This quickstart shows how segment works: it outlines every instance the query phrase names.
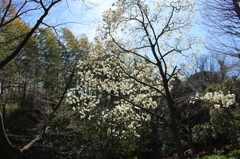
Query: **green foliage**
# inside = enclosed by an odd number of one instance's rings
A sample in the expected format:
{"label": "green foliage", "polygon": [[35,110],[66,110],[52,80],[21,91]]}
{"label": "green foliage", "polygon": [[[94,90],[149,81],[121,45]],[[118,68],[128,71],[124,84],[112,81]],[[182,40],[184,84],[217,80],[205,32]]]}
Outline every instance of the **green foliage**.
{"label": "green foliage", "polygon": [[[202,158],[201,159],[239,159],[240,157],[240,150],[235,150],[226,155],[215,155],[205,156]],[[201,158],[194,158],[196,159],[200,159]]]}
{"label": "green foliage", "polygon": [[[235,94],[236,102],[236,104],[229,106],[231,107],[225,108],[221,108],[217,109],[213,108],[210,108],[210,113],[211,117],[210,121],[213,127],[214,134],[213,135],[217,136],[221,136],[222,140],[224,138],[230,142],[230,143],[237,144],[238,140],[240,124],[239,111],[240,113],[239,105],[239,101],[240,101],[239,97],[240,89],[240,80],[235,76],[230,78],[226,79],[221,83],[209,84],[205,91],[206,92],[216,92],[220,90],[224,92],[225,94],[229,92]],[[211,107],[211,102],[210,105]]]}
{"label": "green foliage", "polygon": [[6,115],[9,115],[13,112],[18,109],[18,105],[16,104],[12,104],[10,105],[8,104],[4,107],[6,107]]}
{"label": "green foliage", "polygon": [[194,74],[189,77],[188,81],[191,85],[189,86],[194,88],[192,89],[194,89],[201,92],[205,90],[208,86],[210,84],[214,83],[218,83],[220,81],[220,77],[218,73],[209,71],[200,71],[202,72],[198,72]]}
{"label": "green foliage", "polygon": [[211,156],[205,156],[201,159],[228,159],[224,156],[213,155]]}
{"label": "green foliage", "polygon": [[52,130],[56,133],[59,133],[66,129],[66,128],[70,123],[70,119],[66,117],[60,116],[56,116],[58,117],[53,118],[50,123],[50,126]]}
{"label": "green foliage", "polygon": [[15,109],[6,115],[5,120],[6,126],[5,126],[8,131],[8,132],[16,134],[31,134],[31,133],[36,131],[37,127],[36,125],[40,122],[43,115],[39,110],[35,109],[23,108],[25,109],[20,108],[22,109]]}
{"label": "green foliage", "polygon": [[[117,158],[121,159],[130,158],[128,159],[140,158],[142,153],[143,154],[146,152],[151,152],[151,149],[147,146],[151,141],[151,134],[148,127],[146,126],[139,127],[135,130],[129,128],[125,128],[123,123],[113,123],[113,121],[102,121],[101,111],[96,111],[94,116],[91,117],[91,120],[82,119],[81,121],[74,120],[74,123],[71,124],[75,125],[76,124],[79,135],[75,143],[82,150],[81,155],[82,158],[94,158],[98,157],[103,158]],[[136,138],[135,133],[139,134],[141,136]],[[121,131],[120,135],[114,131]],[[79,119],[77,113],[76,119]]]}
{"label": "green foliage", "polygon": [[235,151],[231,151],[229,154],[225,155],[226,157],[234,159],[239,159],[240,157],[240,150],[233,150]]}
{"label": "green foliage", "polygon": [[209,141],[212,137],[213,129],[212,130],[212,125],[208,124],[210,123],[204,123],[206,124],[198,125],[194,126],[192,130],[193,141],[196,143],[207,145],[210,143],[208,143]]}
{"label": "green foliage", "polygon": [[239,102],[240,85],[240,80],[237,76],[233,76],[233,77],[226,79],[221,83],[215,83],[208,85],[208,86],[205,90],[205,92],[216,92],[220,90],[224,92],[225,93],[227,93],[229,91],[234,94],[236,95],[236,101]]}

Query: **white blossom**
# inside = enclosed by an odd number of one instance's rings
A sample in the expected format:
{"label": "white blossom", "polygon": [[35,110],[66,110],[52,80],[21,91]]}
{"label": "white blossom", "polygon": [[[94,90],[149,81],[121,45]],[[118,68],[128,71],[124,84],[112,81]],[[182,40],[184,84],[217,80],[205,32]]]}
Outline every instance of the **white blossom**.
{"label": "white blossom", "polygon": [[[194,98],[193,96],[191,101],[190,99],[190,103],[194,104],[196,99],[197,101],[198,99],[207,101],[213,103],[215,108],[226,107],[226,108],[232,105],[236,102],[235,99],[235,94],[231,94],[228,90],[228,94],[225,95],[223,92],[224,91],[219,90],[221,91],[215,92],[208,92],[203,96],[199,98],[199,94],[197,94]],[[194,99],[195,97],[195,101]]]}
{"label": "white blossom", "polygon": [[[102,16],[104,21],[98,26],[97,30],[99,34],[95,39],[95,43],[89,55],[89,59],[81,61],[78,73],[81,83],[79,87],[71,90],[71,97],[68,98],[68,103],[79,105],[79,109],[80,117],[92,120],[94,113],[99,107],[101,97],[103,92],[108,95],[109,100],[113,96],[118,97],[111,106],[110,108],[101,110],[99,120],[106,124],[113,124],[108,129],[108,133],[114,133],[114,135],[127,134],[126,131],[131,131],[135,137],[141,137],[136,131],[132,131],[141,126],[138,121],[151,121],[151,115],[144,110],[154,111],[155,109],[160,107],[159,102],[165,93],[163,86],[163,80],[159,72],[159,68],[155,60],[144,58],[144,52],[147,55],[152,52],[149,41],[158,44],[162,54],[157,55],[160,61],[164,61],[162,65],[164,72],[168,78],[178,76],[183,79],[185,77],[175,73],[182,70],[175,70],[176,66],[181,59],[189,56],[187,55],[183,56],[181,51],[191,49],[191,46],[195,43],[196,39],[188,36],[188,28],[195,23],[191,19],[194,8],[194,4],[186,0],[177,0],[172,3],[163,0],[153,1],[128,1],[117,1],[114,5],[113,9],[106,10]],[[148,13],[151,23],[143,28],[143,24],[140,20],[146,19],[145,15],[142,16],[139,6],[144,6],[142,9]],[[126,130],[120,131],[114,123],[124,123]],[[188,64],[185,70],[192,68],[192,64]],[[155,35],[155,31],[159,31],[159,38]],[[178,9],[177,13],[173,12],[173,8]],[[153,32],[150,26],[153,26],[156,30]],[[172,20],[167,16],[172,14]],[[172,85],[169,84],[169,89],[172,90]],[[177,50],[170,53],[171,50]],[[172,37],[176,34],[176,38]],[[172,78],[169,83],[173,80]],[[145,34],[147,32],[150,34]]]}

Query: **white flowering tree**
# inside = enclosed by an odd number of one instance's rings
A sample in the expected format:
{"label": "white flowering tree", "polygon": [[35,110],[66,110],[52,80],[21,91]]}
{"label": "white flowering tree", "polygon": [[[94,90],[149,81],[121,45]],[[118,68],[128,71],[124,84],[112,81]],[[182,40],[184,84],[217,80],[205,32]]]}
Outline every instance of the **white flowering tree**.
{"label": "white flowering tree", "polygon": [[[123,137],[127,129],[140,126],[142,122],[149,122],[153,117],[158,119],[170,128],[177,152],[178,158],[183,159],[184,155],[176,117],[175,102],[171,94],[171,82],[177,75],[179,79],[183,78],[177,72],[188,69],[192,65],[187,63],[185,68],[180,68],[180,62],[195,55],[193,50],[195,45],[200,43],[197,39],[190,35],[190,28],[196,23],[192,22],[194,10],[194,3],[187,0],[163,0],[157,1],[151,0],[147,1],[141,0],[120,0],[112,5],[112,8],[104,12],[103,17],[103,21],[98,28],[99,35],[96,39],[95,45],[87,61],[80,61],[79,70],[79,74],[81,81],[78,88],[72,89],[71,96],[67,101],[74,106],[75,111],[77,108],[82,118],[86,118],[90,120],[94,116],[93,112],[97,109],[101,109],[101,98],[107,98],[112,102],[109,109],[102,109],[101,122],[106,121],[111,124],[111,131]],[[159,105],[161,99],[166,100],[167,106]],[[115,127],[119,123],[125,126],[119,130]],[[139,136],[138,132],[132,131],[137,138]],[[156,109],[160,110],[160,113],[156,113]],[[133,60],[139,58],[142,60]]]}
{"label": "white flowering tree", "polygon": [[[147,81],[153,85],[161,87],[161,83],[156,80],[158,77],[156,70],[152,64],[149,64],[142,60],[130,55],[126,56],[128,54],[112,55],[107,51],[106,51],[102,43],[98,41],[96,46],[93,48],[88,61],[81,61],[78,69],[80,78],[79,88],[72,89],[70,98],[67,100],[69,104],[73,105],[73,110],[79,112],[81,119],[86,119],[91,121],[97,123],[99,130],[103,133],[106,133],[109,138],[115,138],[115,140],[121,140],[121,144],[124,149],[129,150],[132,145],[135,141],[138,141],[143,130],[142,123],[151,121],[151,115],[164,119],[163,117],[153,111],[157,106],[158,97],[162,97],[152,86],[148,86],[138,82],[133,78],[142,78],[146,83]],[[108,132],[103,132],[103,126]],[[144,76],[148,74],[148,78]],[[127,140],[130,142],[123,142]]]}

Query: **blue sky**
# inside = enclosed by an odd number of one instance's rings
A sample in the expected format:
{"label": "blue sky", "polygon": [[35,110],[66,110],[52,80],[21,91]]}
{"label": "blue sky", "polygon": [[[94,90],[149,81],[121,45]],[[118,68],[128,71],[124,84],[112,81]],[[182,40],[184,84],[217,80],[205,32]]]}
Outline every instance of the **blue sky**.
{"label": "blue sky", "polygon": [[79,36],[83,33],[86,34],[89,39],[90,43],[92,41],[95,35],[95,28],[100,21],[101,23],[101,19],[103,11],[110,8],[111,6],[116,0],[85,0],[85,4],[84,5],[81,1],[73,0],[65,0],[58,4],[57,4],[49,14],[48,18],[45,21],[49,23],[58,24],[69,22],[69,23],[60,27],[64,27],[64,26],[68,28],[73,32],[75,36]]}
{"label": "blue sky", "polygon": [[[73,22],[66,25],[77,37],[83,33],[86,34],[90,41],[91,43],[95,35],[95,29],[97,25],[101,22],[102,16],[103,11],[109,9],[111,6],[116,0],[85,0],[86,2],[87,8],[81,1],[75,0],[68,0],[63,2],[53,9],[49,16],[51,20],[55,24],[59,24],[63,22]],[[197,26],[199,27],[194,28],[193,33],[201,37],[204,41],[205,35],[204,37],[205,31],[200,27],[202,26]],[[199,15],[200,14],[196,15],[197,20],[201,20]]]}
{"label": "blue sky", "polygon": [[[52,8],[47,16],[44,20],[43,22],[51,26],[58,26],[57,29],[60,29],[60,27],[66,27],[70,29],[74,34],[74,35],[78,37],[79,36],[83,33],[86,34],[90,41],[91,43],[95,35],[95,28],[97,25],[101,20],[102,15],[103,11],[110,8],[111,6],[116,0],[83,0],[86,2],[84,3],[83,4],[82,0],[62,0],[62,1],[58,3]],[[37,10],[28,12],[28,13],[23,15],[22,17],[26,23],[30,25],[30,26],[34,26],[37,21],[42,14],[43,14],[43,10]],[[36,7],[36,3],[32,2],[28,3],[27,4],[23,10],[27,10],[27,9]],[[24,1],[16,0],[14,0],[14,4],[15,3],[17,8],[21,7]]]}
{"label": "blue sky", "polygon": [[[59,27],[66,27],[70,29],[76,37],[80,37],[83,33],[88,37],[89,41],[89,42],[93,42],[93,40],[95,36],[95,30],[97,26],[101,21],[102,17],[102,13],[106,10],[109,9],[116,0],[85,0],[85,4],[82,3],[82,1],[76,0],[65,0],[58,4],[57,4],[55,8],[53,8],[49,14],[49,16],[46,20],[45,19],[46,23],[59,24],[67,22],[70,22],[65,25]],[[192,30],[191,34],[195,35],[193,36],[199,36],[204,42],[205,35],[206,33],[201,27],[200,25]],[[207,53],[207,50],[203,48],[199,47],[198,49],[202,50],[202,53]],[[195,19],[200,20],[200,17],[201,18],[199,14],[197,14]]]}
{"label": "blue sky", "polygon": [[[82,35],[80,34],[84,34],[88,37],[89,41],[89,42],[93,42],[93,40],[95,36],[95,31],[96,27],[101,21],[103,12],[111,7],[112,3],[113,3],[117,0],[85,0],[85,4],[80,0],[64,0],[54,6],[50,11],[49,14],[44,20],[45,23],[51,25],[51,26],[58,25],[57,29],[60,29],[60,27],[66,27],[70,29],[76,37],[80,37]],[[24,20],[32,26],[34,25],[41,14],[39,11],[35,11],[37,12],[31,12],[31,14],[25,16]],[[191,34],[192,34],[196,35],[200,37],[204,40],[205,36],[205,31],[199,26],[193,30]],[[200,16],[198,15],[196,20],[200,20]],[[58,24],[62,24],[64,25],[60,25]],[[204,52],[207,52],[204,50],[203,48]]]}
{"label": "blue sky", "polygon": [[[102,16],[103,11],[109,9],[111,6],[116,0],[85,0],[85,3],[82,2],[82,0],[64,0],[54,6],[50,11],[48,15],[44,20],[45,23],[53,26],[56,25],[60,25],[56,28],[65,27],[69,28],[72,32],[73,32],[76,37],[79,37],[83,32],[87,36],[90,42],[92,42],[95,35],[95,29],[97,25],[101,22]],[[30,14],[25,15],[24,20],[32,26],[34,25],[41,14],[39,11],[35,11]],[[199,36],[201,36],[204,41],[204,37],[205,31],[199,26],[193,30],[193,33]],[[197,16],[197,20],[200,20],[200,16]],[[21,1],[17,1],[15,2],[19,2]]]}
{"label": "blue sky", "polygon": [[[66,27],[70,29],[76,37],[78,37],[82,35],[80,34],[84,34],[88,37],[89,41],[89,42],[93,42],[93,38],[94,40],[96,26],[101,22],[102,16],[103,11],[109,9],[111,6],[116,0],[84,0],[86,4],[83,4],[82,0],[64,0],[57,4],[56,4],[54,8],[52,8],[44,22],[50,25],[52,25],[65,24],[63,25],[58,26],[58,30],[61,27]],[[41,14],[39,10],[38,11],[32,12],[29,14],[24,15],[24,20],[29,24],[32,26],[34,25]],[[206,40],[206,36],[208,33],[204,30],[202,26],[198,26],[191,31],[191,35],[192,34],[199,37],[204,41]],[[195,18],[196,18],[197,21],[201,22],[201,17],[198,12]],[[206,55],[209,51],[205,48],[198,48],[201,49],[203,54],[204,52]],[[14,0],[14,2],[18,3],[22,3],[24,1],[18,0]]]}

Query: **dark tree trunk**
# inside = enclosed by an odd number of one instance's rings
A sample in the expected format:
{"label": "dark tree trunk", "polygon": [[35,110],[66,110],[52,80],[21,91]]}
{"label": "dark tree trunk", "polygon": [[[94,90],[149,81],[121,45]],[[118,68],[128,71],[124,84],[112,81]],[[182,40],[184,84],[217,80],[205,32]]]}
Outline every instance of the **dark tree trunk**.
{"label": "dark tree trunk", "polygon": [[170,126],[173,137],[173,139],[175,143],[176,150],[178,155],[178,159],[185,159],[183,147],[181,141],[180,134],[179,136],[179,131],[176,119],[176,114],[174,104],[172,101],[169,101],[168,106],[169,104],[170,116],[171,124]]}

